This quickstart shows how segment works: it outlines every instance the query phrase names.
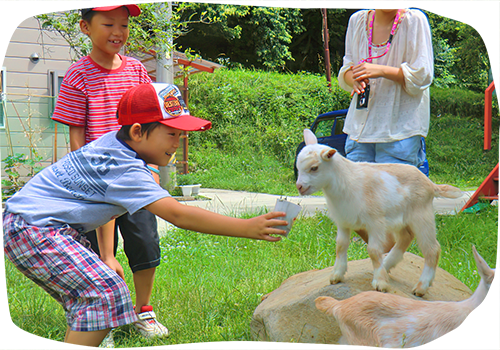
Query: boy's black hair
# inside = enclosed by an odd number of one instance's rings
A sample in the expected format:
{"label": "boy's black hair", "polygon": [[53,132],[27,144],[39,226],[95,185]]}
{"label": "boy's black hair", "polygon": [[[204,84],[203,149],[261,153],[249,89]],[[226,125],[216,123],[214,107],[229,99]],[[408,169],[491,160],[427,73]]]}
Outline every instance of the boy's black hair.
{"label": "boy's black hair", "polygon": [[93,11],[93,8],[86,8],[80,10],[82,20],[83,20],[90,23],[90,22],[94,15],[95,15],[96,11]]}
{"label": "boy's black hair", "polygon": [[82,2],[80,6],[80,10],[82,14],[82,19],[85,21],[90,23],[90,22],[94,16],[96,12],[91,10],[95,7],[94,6],[91,0],[82,0]]}
{"label": "boy's black hair", "polygon": [[[91,19],[93,18],[97,11],[94,11],[93,8],[83,8],[85,9],[80,9],[81,17],[83,20],[90,23]],[[128,8],[127,11],[129,11]]]}
{"label": "boy's black hair", "polygon": [[[129,133],[132,126],[133,125],[126,125],[121,127],[119,131],[117,132],[116,136],[119,140],[126,141],[131,140]],[[141,124],[141,131],[142,135],[146,134],[146,136],[149,136],[150,131],[151,132],[161,124],[162,123],[156,122],[151,122],[153,123],[149,123]]]}

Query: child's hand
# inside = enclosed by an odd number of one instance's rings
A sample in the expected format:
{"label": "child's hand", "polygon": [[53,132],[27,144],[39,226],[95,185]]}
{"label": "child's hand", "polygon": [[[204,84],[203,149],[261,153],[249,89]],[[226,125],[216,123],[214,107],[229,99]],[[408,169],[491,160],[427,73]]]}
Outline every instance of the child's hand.
{"label": "child's hand", "polygon": [[104,263],[119,275],[123,280],[125,279],[124,275],[124,271],[122,267],[115,257],[110,257],[106,259],[101,259]]}
{"label": "child's hand", "polygon": [[281,217],[285,217],[287,213],[281,212],[271,212],[266,214],[249,219],[248,218],[247,238],[270,241],[273,242],[280,241],[281,237],[269,236],[272,234],[285,235],[286,233],[284,230],[273,228],[273,226],[284,226],[288,225],[288,222],[284,220],[276,220],[275,218]]}

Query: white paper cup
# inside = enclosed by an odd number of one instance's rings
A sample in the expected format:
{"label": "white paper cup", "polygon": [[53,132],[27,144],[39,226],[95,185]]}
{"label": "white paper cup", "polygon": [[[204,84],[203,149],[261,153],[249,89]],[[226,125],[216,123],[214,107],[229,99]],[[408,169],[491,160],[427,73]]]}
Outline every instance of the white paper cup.
{"label": "white paper cup", "polygon": [[275,228],[285,230],[286,232],[284,236],[286,237],[290,231],[293,224],[293,220],[295,219],[302,209],[300,205],[293,203],[281,198],[278,198],[274,210],[276,212],[285,212],[286,216],[282,219],[288,222],[288,226],[275,226]]}

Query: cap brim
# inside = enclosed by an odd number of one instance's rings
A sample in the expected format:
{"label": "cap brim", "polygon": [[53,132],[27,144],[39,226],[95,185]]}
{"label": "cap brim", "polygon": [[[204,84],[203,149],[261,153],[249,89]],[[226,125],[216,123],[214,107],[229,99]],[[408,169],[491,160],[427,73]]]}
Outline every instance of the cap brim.
{"label": "cap brim", "polygon": [[92,10],[97,11],[105,12],[106,11],[111,11],[118,8],[122,7],[126,7],[128,9],[129,15],[134,17],[139,16],[141,12],[140,8],[136,5],[135,4],[132,4],[128,5],[110,6],[98,7],[92,8]]}
{"label": "cap brim", "polygon": [[189,115],[185,115],[175,118],[166,119],[159,121],[159,122],[167,126],[177,129],[185,131],[203,131],[207,130],[211,128],[212,124],[211,122],[206,120]]}

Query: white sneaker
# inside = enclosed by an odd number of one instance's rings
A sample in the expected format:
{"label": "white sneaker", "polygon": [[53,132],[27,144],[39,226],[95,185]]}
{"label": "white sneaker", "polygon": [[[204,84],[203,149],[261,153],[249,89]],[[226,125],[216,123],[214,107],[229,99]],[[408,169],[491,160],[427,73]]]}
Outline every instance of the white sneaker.
{"label": "white sneaker", "polygon": [[153,310],[152,306],[147,305],[142,307],[140,311],[137,315],[139,321],[133,322],[136,329],[143,337],[151,339],[151,338],[160,337],[158,338],[167,337],[169,334],[168,329],[156,320],[156,316]]}
{"label": "white sneaker", "polygon": [[114,329],[111,329],[103,340],[99,346],[99,348],[112,348],[116,347],[114,345],[113,333]]}

